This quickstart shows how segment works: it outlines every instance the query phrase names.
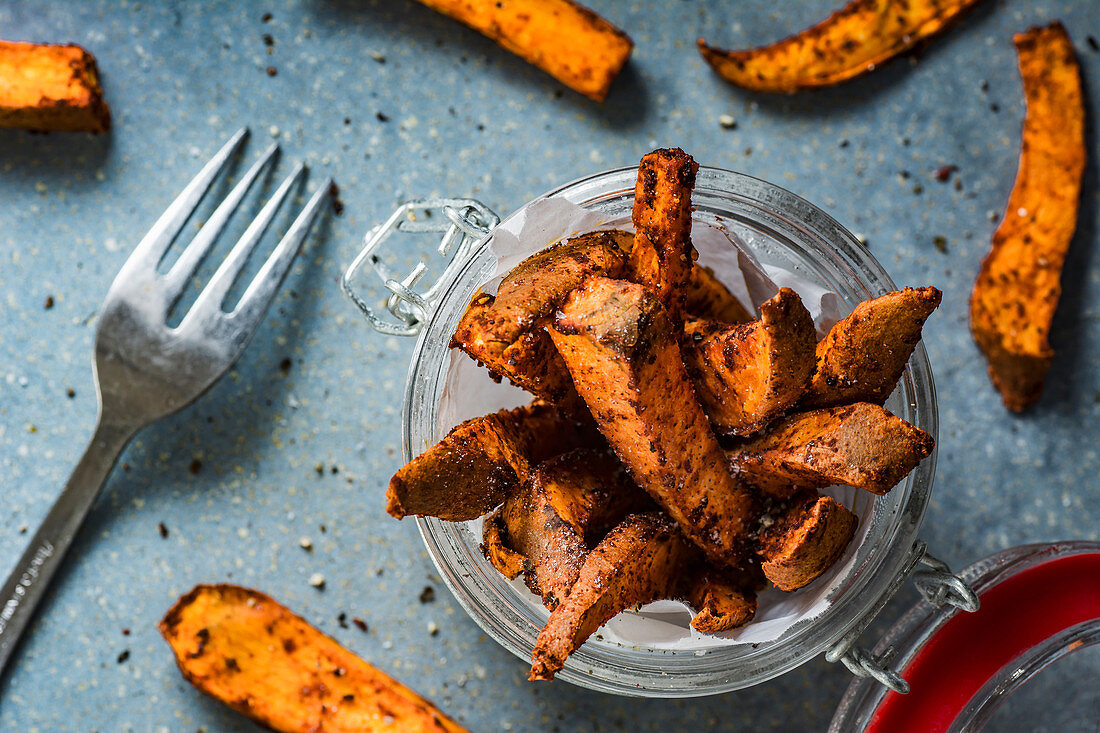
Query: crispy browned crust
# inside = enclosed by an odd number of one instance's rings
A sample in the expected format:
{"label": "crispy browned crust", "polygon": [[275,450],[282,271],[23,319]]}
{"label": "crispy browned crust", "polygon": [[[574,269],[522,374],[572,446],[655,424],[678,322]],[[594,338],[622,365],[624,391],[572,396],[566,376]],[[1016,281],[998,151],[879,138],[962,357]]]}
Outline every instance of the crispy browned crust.
{"label": "crispy browned crust", "polygon": [[199,585],[178,600],[158,626],[171,648],[184,678],[204,693],[271,730],[290,733],[324,730],[329,733],[384,731],[448,732],[457,733],[465,730],[416,693],[358,657],[266,595],[234,585]]}
{"label": "crispy browned crust", "polygon": [[387,492],[387,512],[399,519],[409,515],[430,516],[451,521],[467,521],[481,516],[502,502],[528,478],[535,465],[549,457],[580,447],[598,445],[602,442],[595,430],[563,417],[555,407],[536,401],[528,406],[507,410],[467,421],[455,427],[439,442],[401,468],[391,479]]}
{"label": "crispy browned crust", "polygon": [[880,406],[868,402],[791,414],[773,424],[761,435],[742,443],[731,450],[729,456],[739,478],[763,490],[795,486],[803,488],[821,488],[832,485],[848,485],[878,494],[885,494],[932,452],[934,445],[932,436],[898,418]]}
{"label": "crispy browned crust", "polygon": [[816,366],[809,390],[802,402],[803,407],[822,407],[859,402],[883,403],[893,391],[920,338],[923,324],[940,303],[942,294],[934,287],[906,288],[858,304],[849,316],[836,323],[824,339],[816,346]]}
{"label": "crispy browned crust", "polygon": [[1039,399],[1054,353],[1048,338],[1061,291],[1060,275],[1076,227],[1086,153],[1084,134],[1084,105],[1080,74],[1070,38],[1058,22],[1044,28],[1034,28],[1015,37],[1026,100],[1026,111],[1018,172],[1002,221],[993,236],[991,250],[984,260],[970,299],[970,326],[975,339],[989,362],[989,374],[1009,410],[1022,411]]}
{"label": "crispy browned crust", "polygon": [[94,57],[78,45],[55,45],[0,41],[0,127],[45,131],[76,131],[103,133],[109,129],[111,119],[109,109],[104,100]]}
{"label": "crispy browned crust", "polygon": [[701,562],[699,567],[691,577],[687,591],[687,600],[695,611],[691,626],[702,633],[722,633],[745,625],[753,620],[757,608],[756,590],[760,587],[759,579],[760,569],[744,570],[717,569]]}
{"label": "crispy browned crust", "polygon": [[653,290],[664,304],[673,321],[678,323],[684,308],[697,254],[691,242],[691,197],[699,165],[680,148],[655,150],[642,158],[638,169],[632,218],[636,231],[630,261],[630,279]]}
{"label": "crispy browned crust", "polygon": [[684,357],[701,403],[715,429],[724,434],[746,435],[762,428],[799,400],[809,384],[815,361],[816,334],[813,320],[796,293],[788,288],[782,288],[776,296],[761,305],[759,320],[736,326],[701,326],[697,324],[688,327],[695,348],[684,348]]}
{"label": "crispy browned crust", "polygon": [[682,539],[674,523],[665,515],[657,513],[631,515],[608,533],[586,558],[577,579],[565,600],[556,607],[538,638],[532,657],[531,680],[550,680],[564,665],[566,658],[603,624],[620,612],[634,606],[670,596],[681,581],[681,574],[693,552]]}
{"label": "crispy browned crust", "polygon": [[831,567],[843,553],[858,526],[858,517],[830,497],[809,495],[802,499],[795,501],[783,517],[763,534],[761,543],[762,569],[766,577],[780,590],[792,591],[806,586]]}
{"label": "crispy browned crust", "polygon": [[698,264],[692,269],[685,296],[685,313],[691,318],[728,324],[746,323],[753,320],[753,316],[715,275],[713,269]]}
{"label": "crispy browned crust", "polygon": [[703,58],[727,81],[743,88],[765,92],[792,92],[834,85],[871,71],[887,61],[942,31],[982,0],[854,0],[822,22],[793,36],[764,47],[749,50],[729,51],[710,46],[700,37],[698,46]]}
{"label": "crispy browned crust", "polygon": [[524,558],[524,578],[528,587],[542,598],[547,608],[553,610],[569,591],[590,548],[629,513],[656,509],[646,494],[633,483],[616,458],[606,451],[580,449],[549,459],[538,466],[523,489],[509,497],[501,509],[507,545]]}
{"label": "crispy browned crust", "polygon": [[531,256],[512,269],[500,284],[496,296],[481,294],[475,297],[457,326],[450,345],[461,349],[487,368],[497,378],[506,378],[535,395],[553,402],[567,401],[576,395],[567,370],[545,333],[544,326],[567,295],[592,275],[618,276],[624,271],[633,241],[631,233],[620,231],[589,232],[558,243]]}
{"label": "crispy browned crust", "polygon": [[595,277],[567,298],[549,332],[602,433],[636,481],[678,522],[688,538],[700,546],[718,565],[737,565],[746,554],[746,540],[755,527],[756,503],[752,493],[735,481],[688,378],[670,322],[657,296],[638,284]]}
{"label": "crispy browned crust", "polygon": [[604,102],[612,82],[629,58],[634,44],[628,35],[585,7],[569,0],[510,0],[503,2],[492,0],[418,0],[425,5],[453,18],[493,40],[502,47],[544,71],[570,88],[598,102]]}
{"label": "crispy browned crust", "polygon": [[495,568],[510,580],[516,578],[524,571],[525,559],[523,555],[511,549],[505,541],[506,529],[503,525],[503,513],[504,509],[503,504],[485,517],[483,528],[483,538],[480,547],[483,554]]}

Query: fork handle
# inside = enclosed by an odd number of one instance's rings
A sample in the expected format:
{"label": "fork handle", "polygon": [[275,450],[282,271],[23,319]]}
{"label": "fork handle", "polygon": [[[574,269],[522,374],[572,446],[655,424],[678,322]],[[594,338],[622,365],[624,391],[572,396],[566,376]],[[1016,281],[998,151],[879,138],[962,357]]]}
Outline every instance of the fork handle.
{"label": "fork handle", "polygon": [[0,591],[0,677],[4,671],[19,641],[34,615],[35,609],[43,596],[122,450],[137,430],[131,425],[104,424],[101,420],[93,437],[64,489],[43,521],[31,542]]}

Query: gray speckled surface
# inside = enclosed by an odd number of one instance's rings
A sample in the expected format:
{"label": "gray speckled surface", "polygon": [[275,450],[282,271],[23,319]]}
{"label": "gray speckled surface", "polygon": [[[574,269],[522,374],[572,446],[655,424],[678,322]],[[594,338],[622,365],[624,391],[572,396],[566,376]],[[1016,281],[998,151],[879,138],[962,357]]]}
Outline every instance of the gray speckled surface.
{"label": "gray speckled surface", "polygon": [[[289,159],[302,158],[338,181],[346,211],[319,226],[259,335],[232,374],[194,406],[142,433],[124,454],[0,691],[0,730],[254,730],[248,722],[192,690],[181,678],[154,625],[177,596],[199,581],[235,581],[267,591],[354,650],[428,696],[473,730],[822,730],[847,684],[846,672],[817,660],[768,685],[715,698],[680,702],[628,700],[524,680],[524,665],[482,634],[439,584],[413,523],[391,521],[383,511],[384,484],[399,462],[399,408],[410,343],[371,333],[335,285],[363,232],[405,198],[436,194],[477,196],[503,215],[548,188],[599,169],[631,164],[655,145],[681,145],[703,163],[732,168],[775,182],[815,202],[863,237],[899,284],[935,284],[945,296],[924,338],[938,382],[941,422],[939,473],[923,536],[955,567],[1015,543],[1100,536],[1100,466],[1094,425],[1100,414],[1100,293],[1096,265],[1097,168],[1092,162],[1054,337],[1059,352],[1042,403],[1022,418],[1004,412],[966,328],[966,296],[1015,175],[1023,106],[1011,35],[1033,24],[1061,17],[1076,42],[1096,120],[1100,56],[1085,43],[1100,21],[1093,2],[989,2],[921,54],[831,91],[787,98],[756,97],[730,88],[708,70],[692,47],[697,35],[735,47],[773,40],[827,14],[834,2],[746,2],[588,3],[631,32],[637,44],[633,60],[603,107],[584,101],[484,39],[409,1],[302,0],[258,3],[8,2],[0,6],[0,37],[79,42],[97,55],[115,120],[110,136],[0,134],[0,568],[6,574],[63,484],[92,430],[95,409],[90,366],[95,312],[126,254],[197,167],[240,124],[253,127],[252,155],[276,133]],[[933,179],[935,169],[957,164],[961,190]],[[341,611],[369,622],[369,633],[338,626]],[[323,593],[307,583],[314,571],[328,579]],[[417,600],[426,584],[436,588],[434,603]],[[736,118],[736,130],[718,125],[722,113]]]}

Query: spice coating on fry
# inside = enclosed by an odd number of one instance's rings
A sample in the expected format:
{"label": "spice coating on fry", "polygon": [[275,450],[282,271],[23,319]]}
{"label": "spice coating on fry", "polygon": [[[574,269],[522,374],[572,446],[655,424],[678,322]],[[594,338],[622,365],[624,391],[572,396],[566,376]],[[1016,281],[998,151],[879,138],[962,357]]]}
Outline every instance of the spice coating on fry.
{"label": "spice coating on fry", "polygon": [[983,262],[970,299],[970,327],[975,339],[989,363],[989,373],[1007,408],[1020,412],[1038,400],[1054,353],[1048,340],[1061,291],[1060,275],[1076,226],[1086,156],[1083,97],[1080,74],[1071,41],[1060,23],[1043,28],[1035,28],[1015,37],[1026,100],[1026,112],[1017,177],[1002,220],[994,234],[990,251]]}

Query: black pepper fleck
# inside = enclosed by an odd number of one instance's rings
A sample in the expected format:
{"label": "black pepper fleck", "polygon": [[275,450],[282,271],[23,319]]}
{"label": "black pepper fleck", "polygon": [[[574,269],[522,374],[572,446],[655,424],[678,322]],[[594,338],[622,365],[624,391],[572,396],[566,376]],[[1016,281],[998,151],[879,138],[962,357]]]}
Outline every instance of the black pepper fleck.
{"label": "black pepper fleck", "polygon": [[933,238],[933,243],[936,249],[940,252],[946,254],[948,251],[947,241],[945,237],[941,235],[938,235]]}
{"label": "black pepper fleck", "polygon": [[435,590],[430,586],[425,586],[419,596],[420,603],[424,604],[432,602],[435,600]]}
{"label": "black pepper fleck", "polygon": [[1090,49],[1094,52],[1100,51],[1100,43],[1098,43],[1097,39],[1090,34],[1086,39],[1088,45]]}
{"label": "black pepper fleck", "polygon": [[337,617],[337,621],[340,628],[346,629],[349,628],[347,622],[347,615],[345,612],[341,612]]}
{"label": "black pepper fleck", "polygon": [[191,474],[196,475],[201,471],[202,465],[201,461],[198,459],[194,459],[189,466],[189,470]]}
{"label": "black pepper fleck", "polygon": [[48,295],[45,300],[44,304],[44,308],[47,310],[53,309],[55,301],[52,295]]}
{"label": "black pepper fleck", "polygon": [[277,71],[274,66],[270,66],[266,68],[266,72],[269,77],[273,77],[277,75]]}
{"label": "black pepper fleck", "polygon": [[843,149],[849,147],[850,143],[851,142],[847,139],[843,139],[839,142],[838,147]]}
{"label": "black pepper fleck", "polygon": [[158,525],[158,532],[161,538],[166,539],[169,535],[169,530],[163,522],[159,522]]}
{"label": "black pepper fleck", "polygon": [[274,40],[272,35],[268,33],[264,33],[262,37],[263,42],[266,46],[270,47],[274,45]]}
{"label": "black pepper fleck", "polygon": [[117,664],[123,664],[128,660],[130,656],[130,652],[128,649],[122,651],[117,658]]}
{"label": "black pepper fleck", "polygon": [[70,387],[66,389],[66,396],[70,399],[74,399],[76,394],[74,389]]}
{"label": "black pepper fleck", "polygon": [[263,14],[262,19],[261,17],[262,22],[267,23],[271,21],[273,17],[272,13],[268,12]]}
{"label": "black pepper fleck", "polygon": [[368,626],[366,622],[362,619],[357,617],[352,618],[352,623],[361,631],[365,633],[368,631]]}
{"label": "black pepper fleck", "polygon": [[376,113],[376,117],[379,121],[384,123],[389,121],[389,117],[380,111]]}
{"label": "black pepper fleck", "polygon": [[292,366],[292,361],[289,357],[285,357],[280,361],[279,366],[280,371],[285,372],[283,373],[289,372]]}

